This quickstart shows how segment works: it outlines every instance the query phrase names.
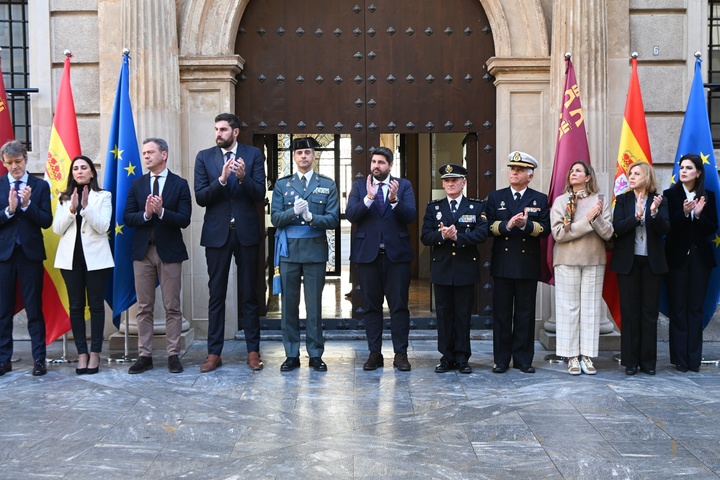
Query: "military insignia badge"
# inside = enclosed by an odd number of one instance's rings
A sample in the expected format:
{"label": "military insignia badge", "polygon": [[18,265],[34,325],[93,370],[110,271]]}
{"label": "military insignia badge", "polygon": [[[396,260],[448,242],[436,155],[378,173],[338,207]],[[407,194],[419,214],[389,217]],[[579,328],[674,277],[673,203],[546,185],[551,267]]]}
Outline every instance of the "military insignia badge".
{"label": "military insignia badge", "polygon": [[504,201],[501,201],[500,206],[501,207],[497,209],[499,210],[506,210],[505,203]]}
{"label": "military insignia badge", "polygon": [[437,212],[436,217],[437,220],[440,220],[442,218],[442,214],[441,212]]}

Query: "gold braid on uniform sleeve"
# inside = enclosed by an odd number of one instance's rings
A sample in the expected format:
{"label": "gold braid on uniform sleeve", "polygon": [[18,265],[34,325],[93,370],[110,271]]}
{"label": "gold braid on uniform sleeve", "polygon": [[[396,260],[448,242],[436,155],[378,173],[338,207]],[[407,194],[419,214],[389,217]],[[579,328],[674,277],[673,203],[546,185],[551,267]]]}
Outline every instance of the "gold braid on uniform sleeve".
{"label": "gold braid on uniform sleeve", "polygon": [[541,234],[543,233],[544,229],[540,224],[536,222],[532,222],[533,226],[533,231],[532,229],[531,235],[536,237]]}
{"label": "gold braid on uniform sleeve", "polygon": [[494,236],[498,236],[501,235],[500,230],[500,226],[501,222],[499,221],[494,221],[490,226],[490,231]]}

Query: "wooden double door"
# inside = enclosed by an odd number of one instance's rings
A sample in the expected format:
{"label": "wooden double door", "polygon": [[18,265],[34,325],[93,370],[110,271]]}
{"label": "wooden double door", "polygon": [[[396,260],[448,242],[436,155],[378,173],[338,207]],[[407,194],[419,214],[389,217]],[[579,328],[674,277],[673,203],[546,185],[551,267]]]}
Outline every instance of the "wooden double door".
{"label": "wooden double door", "polygon": [[[495,186],[495,90],[492,76],[487,72],[486,61],[495,54],[492,33],[479,0],[252,0],[247,4],[238,32],[235,51],[244,59],[243,71],[237,77],[236,112],[241,122],[241,141],[263,147],[268,154],[268,189],[288,167],[289,155],[281,156],[284,144],[277,138],[312,135],[330,139],[339,136],[350,139],[345,178],[336,178],[339,188],[349,188],[349,181],[367,176],[371,151],[391,138],[403,138],[402,175],[412,182],[419,199],[426,199],[439,180],[420,172],[429,165],[413,142],[421,136],[434,136],[446,133],[464,134],[464,158],[431,159],[430,166],[434,167],[446,162],[465,163],[469,172],[467,196],[483,199]],[[483,275],[484,283],[477,306],[478,314],[488,313],[491,309],[489,276]],[[419,223],[426,206],[418,204]],[[419,243],[416,224],[413,231]]]}

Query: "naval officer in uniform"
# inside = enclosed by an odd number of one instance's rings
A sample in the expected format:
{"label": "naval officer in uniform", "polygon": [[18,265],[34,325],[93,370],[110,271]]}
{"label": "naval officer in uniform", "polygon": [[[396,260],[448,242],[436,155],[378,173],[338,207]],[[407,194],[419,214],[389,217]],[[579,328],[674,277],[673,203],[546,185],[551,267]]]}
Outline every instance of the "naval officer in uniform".
{"label": "naval officer in uniform", "polygon": [[313,137],[295,139],[292,143],[293,160],[297,169],[296,173],[279,179],[275,184],[272,197],[271,222],[279,230],[276,234],[276,256],[279,260],[281,291],[281,324],[283,343],[287,358],[280,368],[284,373],[300,367],[299,353],[300,341],[299,311],[301,276],[303,280],[306,314],[306,349],[310,358],[309,365],[316,371],[326,371],[327,367],[321,358],[324,351],[321,314],[322,298],[328,254],[327,230],[335,229],[339,221],[339,208],[337,187],[332,179],[314,172],[313,165],[315,150],[319,145]]}
{"label": "naval officer in uniform", "polygon": [[493,238],[491,265],[491,274],[494,280],[493,297],[493,333],[494,373],[503,373],[509,368],[511,359],[514,367],[525,373],[535,373],[532,363],[534,352],[536,289],[541,270],[540,239],[550,234],[550,222],[548,200],[546,195],[528,187],[538,166],[537,160],[527,153],[516,151],[509,154],[509,187],[498,190],[489,195],[486,207],[486,213],[490,234]]}
{"label": "naval officer in uniform", "polygon": [[488,230],[482,201],[468,198],[462,193],[466,185],[467,170],[459,164],[445,164],[439,170],[446,197],[429,202],[424,216],[421,239],[423,244],[431,247],[431,279],[434,289],[438,329],[438,349],[442,356],[434,371],[444,373],[456,369],[461,373],[468,374],[473,371],[468,362],[471,353],[470,328],[472,309],[475,299],[475,284],[480,282],[480,256],[477,246],[486,241]]}

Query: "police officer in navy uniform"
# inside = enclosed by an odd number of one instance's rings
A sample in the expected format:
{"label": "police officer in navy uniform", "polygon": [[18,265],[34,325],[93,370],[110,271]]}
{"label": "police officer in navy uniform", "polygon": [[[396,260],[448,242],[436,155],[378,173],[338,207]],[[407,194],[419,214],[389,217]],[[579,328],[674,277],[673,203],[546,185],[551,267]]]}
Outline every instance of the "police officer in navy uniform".
{"label": "police officer in navy uniform", "polygon": [[477,245],[485,242],[488,234],[487,221],[483,212],[483,201],[466,198],[462,193],[466,183],[467,170],[459,164],[445,164],[439,170],[447,197],[429,202],[424,216],[421,239],[423,244],[431,247],[431,279],[434,289],[438,328],[438,349],[442,356],[440,362],[434,370],[438,373],[445,373],[456,368],[460,373],[468,374],[473,371],[468,362],[471,355],[470,334],[471,313],[475,298],[475,284],[480,282],[480,257]]}
{"label": "police officer in navy uniform", "polygon": [[527,153],[516,151],[509,154],[509,187],[498,190],[489,195],[485,212],[493,242],[491,264],[491,274],[494,280],[493,299],[493,333],[494,373],[503,373],[509,368],[511,359],[513,366],[525,373],[535,373],[532,363],[534,352],[536,291],[541,270],[540,239],[550,234],[550,225],[548,199],[546,195],[528,187],[538,165],[537,160]]}
{"label": "police officer in navy uniform", "polygon": [[299,320],[300,284],[302,276],[306,311],[306,349],[310,358],[309,365],[316,371],[326,371],[327,367],[321,358],[324,351],[324,340],[322,330],[322,298],[328,254],[326,230],[335,229],[339,221],[339,208],[337,187],[332,179],[314,172],[313,165],[315,150],[319,145],[313,137],[294,139],[292,143],[293,157],[297,170],[294,174],[278,179],[274,187],[271,208],[271,222],[278,229],[276,245],[281,281],[281,323],[283,343],[287,357],[280,370],[286,373],[299,367],[300,330]]}

